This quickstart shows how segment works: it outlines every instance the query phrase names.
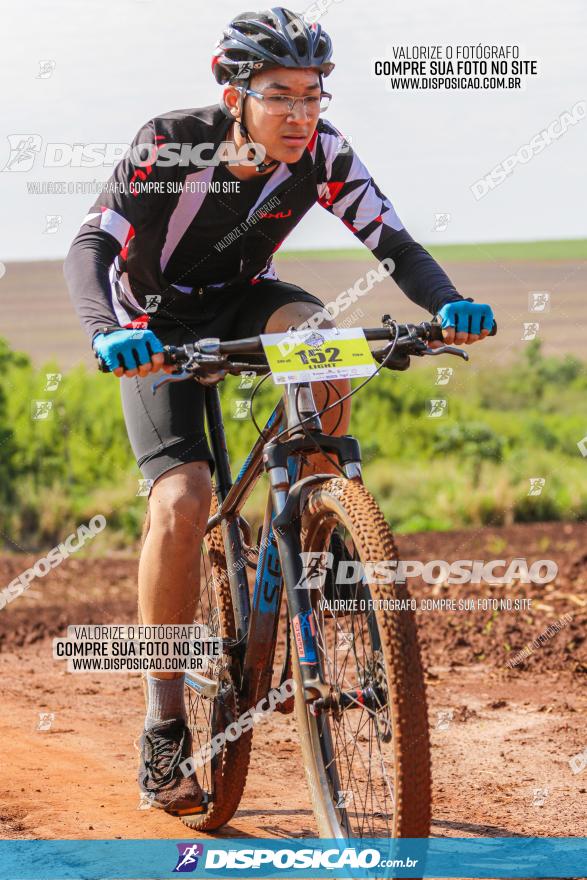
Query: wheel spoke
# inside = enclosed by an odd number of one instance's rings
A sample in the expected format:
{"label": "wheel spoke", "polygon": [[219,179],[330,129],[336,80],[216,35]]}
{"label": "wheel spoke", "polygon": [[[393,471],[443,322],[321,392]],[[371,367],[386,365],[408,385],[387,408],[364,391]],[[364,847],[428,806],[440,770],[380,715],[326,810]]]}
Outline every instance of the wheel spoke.
{"label": "wheel spoke", "polygon": [[[392,743],[383,741],[381,732],[391,725],[387,700],[382,699],[380,690],[387,694],[385,670],[379,646],[373,644],[369,615],[374,613],[368,609],[364,612],[350,611],[346,616],[334,610],[328,618],[323,611],[316,614],[316,641],[324,680],[329,683],[334,694],[345,694],[345,706],[325,710],[320,723],[327,725],[331,736],[320,738],[325,768],[333,783],[338,778],[340,790],[347,793],[348,801],[343,809],[352,835],[363,836],[367,833],[377,836],[391,834],[395,804],[393,776],[395,768]],[[381,689],[374,690],[376,707],[365,705],[352,693],[356,689],[374,689],[377,684]],[[350,542],[353,550],[350,558],[361,561],[348,534],[344,538],[347,551]],[[355,586],[355,599],[365,590]],[[340,795],[333,790],[334,803]],[[312,547],[324,551],[325,547]]]}
{"label": "wheel spoke", "polygon": [[[209,636],[220,638],[225,637],[222,627],[217,583],[212,571],[208,555],[203,546],[202,551],[202,572],[200,596],[196,608],[195,621],[207,627]],[[197,756],[203,747],[210,743],[214,735],[214,701],[207,697],[199,695],[193,688],[186,686],[187,698],[187,722],[192,734],[193,745],[192,754]],[[224,684],[224,690],[231,686],[229,675],[229,658],[224,654],[208,671],[207,675],[212,675]],[[206,762],[203,766],[197,769],[196,774],[203,789],[213,795],[213,781],[210,762]]]}

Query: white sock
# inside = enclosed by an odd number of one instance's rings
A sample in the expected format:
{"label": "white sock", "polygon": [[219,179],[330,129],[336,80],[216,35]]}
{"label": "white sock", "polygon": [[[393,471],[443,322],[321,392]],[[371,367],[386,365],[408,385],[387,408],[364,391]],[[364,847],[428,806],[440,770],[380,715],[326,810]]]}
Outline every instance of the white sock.
{"label": "white sock", "polygon": [[160,679],[147,674],[148,698],[148,709],[145,721],[145,729],[148,730],[155,725],[167,720],[186,717],[184,694],[184,676],[173,679]]}

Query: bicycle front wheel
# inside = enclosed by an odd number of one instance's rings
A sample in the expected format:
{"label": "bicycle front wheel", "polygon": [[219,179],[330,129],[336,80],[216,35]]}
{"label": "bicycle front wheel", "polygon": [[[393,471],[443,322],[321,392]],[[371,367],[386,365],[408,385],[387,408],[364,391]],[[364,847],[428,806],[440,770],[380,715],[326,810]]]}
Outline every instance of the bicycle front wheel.
{"label": "bicycle front wheel", "polygon": [[[308,494],[302,517],[302,551],[323,554],[337,546],[352,571],[363,572],[345,597],[343,608],[327,607],[321,590],[312,589],[319,666],[324,680],[330,687],[330,698],[310,704],[305,702],[295,640],[292,636],[296,684],[296,713],[307,780],[321,837],[428,837],[430,829],[431,791],[429,734],[425,686],[413,610],[404,610],[411,605],[406,587],[372,575],[374,563],[398,559],[394,539],[381,511],[367,489],[357,481],[336,478],[326,481]],[[336,552],[333,575],[336,581]]]}

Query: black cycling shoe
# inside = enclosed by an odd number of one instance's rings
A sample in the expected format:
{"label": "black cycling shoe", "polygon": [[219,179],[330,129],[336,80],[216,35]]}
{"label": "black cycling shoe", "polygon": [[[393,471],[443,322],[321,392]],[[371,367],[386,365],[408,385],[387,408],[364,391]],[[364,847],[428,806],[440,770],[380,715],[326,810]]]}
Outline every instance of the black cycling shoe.
{"label": "black cycling shoe", "polygon": [[140,790],[153,806],[161,809],[173,815],[180,816],[206,812],[207,799],[194,774],[185,777],[180,768],[180,764],[192,755],[192,736],[183,718],[164,721],[143,732],[140,738],[140,763],[138,779]]}

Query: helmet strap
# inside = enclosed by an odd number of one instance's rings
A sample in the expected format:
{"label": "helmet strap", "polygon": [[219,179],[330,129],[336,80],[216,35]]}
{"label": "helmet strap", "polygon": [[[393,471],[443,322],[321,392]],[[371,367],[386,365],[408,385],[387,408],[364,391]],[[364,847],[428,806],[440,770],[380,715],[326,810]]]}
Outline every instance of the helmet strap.
{"label": "helmet strap", "polygon": [[[235,121],[238,123],[241,136],[245,138],[248,143],[254,144],[249,132],[244,123],[244,104],[246,99],[246,95],[243,95],[240,109],[241,115],[241,119]],[[261,162],[255,166],[257,173],[262,173],[279,164],[278,160],[271,159],[269,162]],[[246,81],[245,88],[249,88],[249,80]],[[250,162],[251,160],[251,150],[248,156]]]}

